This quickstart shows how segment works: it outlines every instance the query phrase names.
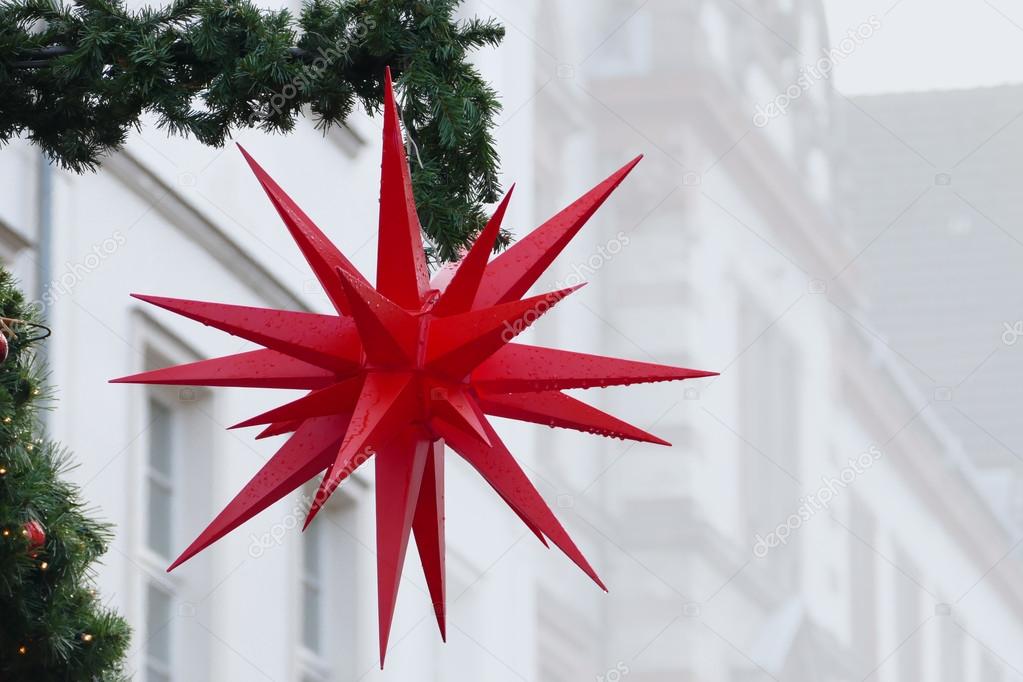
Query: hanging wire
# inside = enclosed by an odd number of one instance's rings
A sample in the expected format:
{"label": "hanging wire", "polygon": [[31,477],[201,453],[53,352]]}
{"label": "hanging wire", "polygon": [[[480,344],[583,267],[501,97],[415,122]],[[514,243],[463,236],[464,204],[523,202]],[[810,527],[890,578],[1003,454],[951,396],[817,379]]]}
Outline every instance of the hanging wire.
{"label": "hanging wire", "polygon": [[16,325],[23,325],[35,330],[41,330],[38,335],[23,339],[27,342],[35,342],[47,338],[52,334],[52,330],[45,325],[38,323],[16,318],[0,318],[0,332],[9,338],[18,338],[18,335],[14,328]]}

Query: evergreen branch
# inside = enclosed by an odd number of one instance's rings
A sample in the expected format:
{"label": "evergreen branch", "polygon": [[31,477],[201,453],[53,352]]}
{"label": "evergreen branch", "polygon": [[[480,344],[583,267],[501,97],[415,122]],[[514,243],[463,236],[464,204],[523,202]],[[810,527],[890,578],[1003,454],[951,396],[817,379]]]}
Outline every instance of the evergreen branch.
{"label": "evergreen branch", "polygon": [[498,164],[492,133],[500,106],[495,93],[468,60],[470,50],[499,44],[505,30],[492,20],[455,20],[459,0],[307,0],[299,14],[261,9],[249,0],[175,0],[166,6],[127,10],[122,0],[3,0],[0,4],[0,144],[23,135],[39,146],[49,158],[75,173],[95,169],[103,156],[122,147],[130,130],[141,128],[143,117],[150,116],[169,133],[193,137],[205,145],[222,146],[236,128],[255,128],[274,133],[292,131],[298,117],[308,112],[321,130],[343,124],[358,103],[372,113],[382,107],[384,66],[391,66],[399,88],[403,122],[418,154],[412,161],[413,185],[434,260],[451,261],[470,244],[486,222],[483,206],[499,199]]}

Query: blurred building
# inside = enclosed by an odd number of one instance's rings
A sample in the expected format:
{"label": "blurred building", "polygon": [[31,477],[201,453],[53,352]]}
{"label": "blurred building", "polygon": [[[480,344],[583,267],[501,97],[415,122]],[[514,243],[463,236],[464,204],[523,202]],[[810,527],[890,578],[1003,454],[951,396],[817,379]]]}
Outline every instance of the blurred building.
{"label": "blurred building", "polygon": [[[985,271],[978,261],[970,271],[938,265],[935,250],[888,250],[885,272],[856,267],[867,241],[899,215],[892,206],[913,170],[874,161],[911,154],[871,107],[833,92],[826,72],[884,26],[877,16],[849,28],[849,40],[830,45],[819,3],[654,2],[605,4],[606,26],[615,33],[593,56],[574,102],[589,110],[596,157],[609,165],[637,147],[649,152],[619,200],[599,218],[604,246],[628,241],[586,291],[591,310],[553,332],[561,342],[575,329],[597,328],[587,349],[723,370],[722,377],[702,386],[615,391],[600,404],[675,441],[675,449],[610,444],[595,482],[574,468],[554,480],[574,495],[572,510],[605,552],[612,592],[605,602],[599,675],[627,666],[633,679],[952,680],[1018,679],[1021,666],[1012,643],[1022,624],[1013,510],[991,498],[1014,499],[1016,478],[977,470],[974,450],[946,420],[948,396],[959,391],[999,402],[1002,418],[1011,420],[1012,402],[1003,376],[973,386],[971,370],[985,357],[966,355],[950,334],[978,332],[960,312],[986,309],[960,295],[956,309],[929,284],[966,288]],[[962,94],[958,109],[933,98],[918,102],[924,125],[905,110],[905,129],[962,146],[978,135],[961,135],[964,125],[990,135],[1022,108],[1003,95],[998,105]],[[941,348],[956,366],[938,381],[919,382],[921,356],[889,341],[879,313],[901,319],[901,327]],[[1003,209],[1010,210],[1012,135],[991,146],[1002,153],[975,160],[976,185],[995,175]],[[539,451],[576,452],[574,436],[549,433]],[[927,325],[915,303],[946,307],[942,325]],[[918,300],[892,295],[887,278],[897,278]],[[947,182],[939,167],[922,179],[932,184]],[[991,348],[1001,322],[982,329]],[[574,267],[592,263],[580,248]]]}
{"label": "blurred building", "polygon": [[[978,208],[949,215],[943,204],[919,224],[921,237],[872,260],[916,185],[958,189],[972,162],[978,174],[1001,161],[977,151],[960,169],[906,167],[907,144],[893,138],[873,106],[904,112],[908,132],[954,141],[958,124],[988,131],[1001,118],[966,95],[959,101],[850,101],[832,91],[820,59],[841,60],[816,0],[762,2],[699,0],[466,2],[466,14],[496,15],[509,28],[505,46],[478,59],[506,105],[497,137],[507,184],[518,183],[506,224],[522,235],[640,152],[647,156],[552,268],[543,284],[591,282],[527,334],[538,344],[721,371],[715,380],[580,392],[583,399],[674,442],[668,449],[502,422],[497,426],[611,590],[603,595],[565,558],[542,547],[469,467],[450,457],[447,494],[449,642],[441,646],[420,569],[409,560],[384,673],[377,670],[372,466],[350,479],[306,535],[296,529],[306,513],[298,494],[275,506],[170,575],[163,570],[277,446],[225,427],[280,402],[285,394],[239,390],[158,390],[106,384],[110,377],[248,348],[233,338],[139,304],[128,292],[322,311],[330,306],[238,153],[170,138],[149,126],[94,175],[74,176],[41,166],[34,148],[16,144],[1,155],[0,255],[41,299],[54,331],[48,355],[60,402],[48,419],[51,432],[75,452],[86,495],[119,529],[100,576],[101,589],[136,627],[132,661],[138,680],[578,680],[995,681],[1020,678],[1023,598],[1014,551],[1020,527],[1012,513],[1015,431],[1010,411],[990,422],[960,395],[1017,405],[1001,383],[968,363],[951,337],[967,310],[988,316],[984,339],[998,345],[1006,306],[993,312],[965,297],[935,324],[920,311],[945,299],[932,293],[980,277],[1011,241],[979,243],[970,270],[943,269],[960,251],[954,243],[921,256],[932,219],[949,235],[966,227],[997,237],[983,217],[1012,231],[1011,165],[1000,166],[997,197],[961,191]],[[374,269],[379,157],[379,122],[358,116],[323,138],[307,124],[285,139],[244,131],[241,142],[365,273]],[[986,442],[954,421],[957,408],[996,434]],[[880,26],[866,17],[852,48]],[[939,339],[929,357],[922,341]]]}

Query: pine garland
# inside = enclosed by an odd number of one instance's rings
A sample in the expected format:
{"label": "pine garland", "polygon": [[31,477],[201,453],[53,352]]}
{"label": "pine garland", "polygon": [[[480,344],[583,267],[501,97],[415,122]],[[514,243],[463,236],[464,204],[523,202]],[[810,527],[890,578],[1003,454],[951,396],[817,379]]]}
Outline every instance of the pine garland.
{"label": "pine garland", "polygon": [[[8,359],[0,365],[0,680],[123,680],[122,661],[128,645],[130,631],[125,621],[101,604],[92,588],[92,565],[106,550],[111,537],[109,527],[90,519],[79,498],[78,489],[63,479],[69,467],[69,456],[61,447],[41,437],[37,413],[46,397],[42,390],[42,370],[32,350],[38,336],[21,324],[12,327],[18,334],[10,340]],[[0,317],[33,320],[30,308],[6,271],[0,269]],[[35,546],[25,524],[37,523],[45,535],[45,543]]]}
{"label": "pine garland", "polygon": [[399,88],[402,116],[409,140],[414,189],[424,229],[436,260],[453,261],[485,225],[484,205],[499,199],[498,160],[491,131],[500,108],[496,95],[468,60],[470,50],[501,42],[505,29],[492,21],[454,19],[460,0],[309,0],[298,15],[259,8],[249,0],[174,0],[168,6],[129,11],[120,0],[7,0],[0,4],[0,144],[25,134],[53,160],[76,173],[94,169],[103,155],[122,147],[130,130],[140,128],[144,117],[155,117],[157,126],[213,146],[222,146],[234,128],[255,127],[270,132],[290,132],[305,109],[322,129],[343,123],[358,102],[373,113],[382,105],[384,66],[391,66]]}

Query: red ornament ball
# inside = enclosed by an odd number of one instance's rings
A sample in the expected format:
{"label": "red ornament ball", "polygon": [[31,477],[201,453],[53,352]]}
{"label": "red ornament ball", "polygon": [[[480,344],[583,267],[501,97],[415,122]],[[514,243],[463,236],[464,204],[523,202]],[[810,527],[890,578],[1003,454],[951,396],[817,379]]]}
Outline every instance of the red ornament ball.
{"label": "red ornament ball", "polygon": [[0,363],[5,362],[8,356],[9,350],[9,344],[7,338],[5,334],[0,333]]}
{"label": "red ornament ball", "polygon": [[40,522],[35,520],[30,520],[24,524],[22,531],[23,535],[27,538],[31,548],[36,549],[40,548],[45,544],[46,538],[45,530]]}

